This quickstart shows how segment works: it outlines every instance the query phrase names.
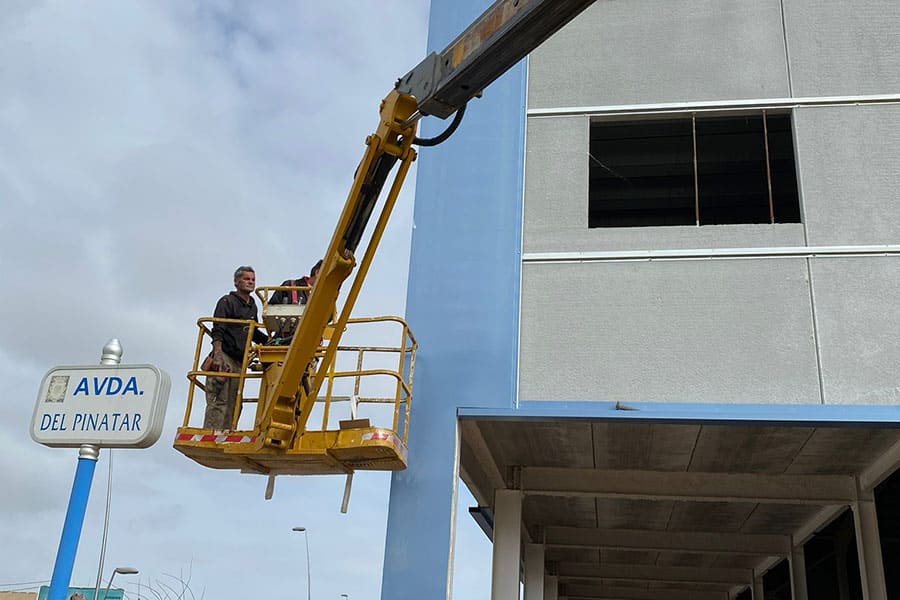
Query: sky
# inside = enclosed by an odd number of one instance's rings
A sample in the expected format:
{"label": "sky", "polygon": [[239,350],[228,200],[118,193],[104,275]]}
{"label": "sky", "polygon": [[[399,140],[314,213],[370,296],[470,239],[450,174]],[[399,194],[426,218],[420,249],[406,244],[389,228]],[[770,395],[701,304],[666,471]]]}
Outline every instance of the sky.
{"label": "sky", "polygon": [[[261,589],[278,598],[303,598],[306,586],[305,542],[309,543],[313,598],[379,598],[390,477],[386,474],[357,473],[348,515],[339,513],[344,481],[341,477],[279,477],[273,500],[264,500],[265,478],[202,468],[173,450],[171,444],[183,414],[198,317],[209,315],[217,298],[232,288],[232,273],[237,265],[254,265],[260,285],[302,275],[324,251],[364,148],[364,137],[376,128],[378,103],[395,82],[425,55],[428,0],[235,1],[219,0],[2,0],[0,10],[0,265],[10,287],[3,303],[6,321],[0,329],[0,373],[7,394],[0,404],[0,540],[0,591],[33,590],[50,579],[77,459],[77,449],[49,449],[31,441],[28,431],[40,380],[56,365],[94,365],[109,338],[121,340],[124,364],[153,364],[170,374],[172,384],[165,429],[159,442],[148,450],[101,451],[71,584],[92,588],[97,577],[110,455],[113,465],[109,531],[103,579],[117,566],[136,566],[141,575],[116,577],[130,599],[155,597],[147,589],[191,587],[189,597],[225,599],[259,596]],[[413,205],[414,172],[402,194],[354,314],[358,315],[403,314]],[[464,511],[473,502],[462,487],[453,597],[479,600],[489,597],[490,545]]]}

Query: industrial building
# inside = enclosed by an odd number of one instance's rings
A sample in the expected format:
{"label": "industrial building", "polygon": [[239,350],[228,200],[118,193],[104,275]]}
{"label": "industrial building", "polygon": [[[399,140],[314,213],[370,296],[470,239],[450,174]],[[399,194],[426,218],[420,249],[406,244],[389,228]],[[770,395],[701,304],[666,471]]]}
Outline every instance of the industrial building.
{"label": "industrial building", "polygon": [[[811,0],[600,0],[472,102],[461,129],[444,145],[420,153],[406,317],[419,341],[409,442],[410,466],[392,479],[382,599],[451,598],[454,520],[475,518],[493,540],[492,599],[525,600],[840,599],[900,597],[900,576],[889,567],[900,560],[900,425],[898,361],[900,274],[900,3],[884,0],[826,4]],[[429,47],[440,49],[490,4],[487,0],[432,0]],[[454,511],[458,483],[467,485],[479,505],[463,516]]]}

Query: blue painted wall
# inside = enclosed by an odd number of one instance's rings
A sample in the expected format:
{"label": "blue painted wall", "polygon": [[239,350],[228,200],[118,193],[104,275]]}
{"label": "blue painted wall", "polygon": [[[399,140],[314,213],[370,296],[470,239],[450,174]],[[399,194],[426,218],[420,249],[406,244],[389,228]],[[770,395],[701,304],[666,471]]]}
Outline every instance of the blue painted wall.
{"label": "blue painted wall", "polygon": [[[418,341],[409,442],[409,469],[394,475],[392,481],[381,598],[385,600],[414,600],[446,598],[456,473],[457,408],[509,409],[515,405],[522,208],[522,177],[524,150],[525,68],[521,63],[487,89],[483,98],[471,101],[462,125],[450,140],[435,148],[420,148],[415,204],[406,317]],[[489,0],[432,0],[428,50],[440,50],[491,4]],[[449,122],[427,119],[420,134],[428,138],[442,131]]]}

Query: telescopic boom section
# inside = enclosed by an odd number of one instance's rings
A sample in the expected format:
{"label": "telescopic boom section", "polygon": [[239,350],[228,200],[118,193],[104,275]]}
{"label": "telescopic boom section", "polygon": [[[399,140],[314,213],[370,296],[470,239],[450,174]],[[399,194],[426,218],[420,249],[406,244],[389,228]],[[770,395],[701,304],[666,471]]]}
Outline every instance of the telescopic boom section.
{"label": "telescopic boom section", "polygon": [[419,114],[446,118],[461,108],[525,56],[591,5],[595,0],[498,0],[440,53],[433,53],[397,82],[396,90],[401,93],[417,98]]}

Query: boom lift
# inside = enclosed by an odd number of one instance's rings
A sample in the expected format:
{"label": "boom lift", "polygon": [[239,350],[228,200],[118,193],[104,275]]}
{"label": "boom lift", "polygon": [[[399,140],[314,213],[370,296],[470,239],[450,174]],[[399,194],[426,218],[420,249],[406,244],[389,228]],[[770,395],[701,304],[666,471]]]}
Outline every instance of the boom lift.
{"label": "boom lift", "polygon": [[[279,288],[261,288],[257,291],[263,306],[263,323],[245,322],[249,334],[241,373],[216,373],[201,370],[201,348],[215,318],[200,319],[193,368],[188,374],[190,389],[184,421],[177,433],[174,447],[203,466],[266,474],[352,474],[355,469],[398,470],[407,467],[407,442],[416,342],[406,324],[399,318],[351,319],[350,315],[409,168],[417,155],[412,145],[433,146],[445,140],[459,125],[467,102],[591,4],[595,0],[498,0],[440,53],[433,53],[397,82],[381,104],[379,126],[366,140],[366,149],[324,258],[319,277],[306,305],[268,305],[269,293]],[[205,389],[200,377],[238,377],[239,387],[234,430],[242,404],[257,402],[253,429],[243,431],[215,432],[189,426],[194,392]],[[396,323],[402,335],[398,346],[373,348],[341,346],[341,336],[347,328],[364,327],[376,321]],[[356,405],[365,401],[393,404],[393,418],[390,426],[375,427],[366,419],[356,419]],[[253,329],[266,327],[272,340],[275,329],[289,320],[297,323],[289,345],[251,343]],[[443,135],[425,140],[416,137],[417,122],[428,114],[444,119],[455,113],[455,118]],[[389,378],[394,397],[360,397],[360,384],[365,378]],[[363,368],[366,354],[396,353],[398,369]],[[333,402],[349,399],[352,419],[340,421],[338,429],[328,429]],[[393,179],[365,248],[359,248],[382,191],[394,169]],[[336,357],[343,352],[358,356],[356,370],[336,371]],[[354,393],[342,399],[332,394],[334,382],[341,379],[354,381]],[[337,307],[340,287],[358,267],[341,305]],[[309,419],[317,407],[323,414],[321,428],[311,428]],[[258,398],[244,396],[249,382],[259,386]],[[357,266],[357,253],[362,250],[362,258]]]}

